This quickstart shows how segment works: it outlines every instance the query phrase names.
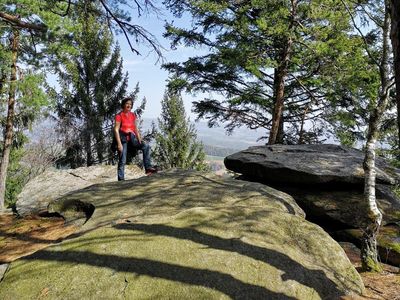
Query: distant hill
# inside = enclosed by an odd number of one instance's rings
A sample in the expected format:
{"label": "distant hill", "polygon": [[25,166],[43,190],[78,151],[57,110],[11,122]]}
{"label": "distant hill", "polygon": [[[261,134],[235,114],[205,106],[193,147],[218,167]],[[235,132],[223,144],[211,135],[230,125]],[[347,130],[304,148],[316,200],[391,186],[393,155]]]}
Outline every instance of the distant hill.
{"label": "distant hill", "polygon": [[[227,135],[224,127],[217,127],[209,128],[206,122],[193,122],[197,131],[198,139],[203,142],[205,150],[208,155],[219,156],[225,156],[252,146],[265,144],[265,140],[257,142],[257,139],[265,134],[262,130],[252,130],[245,128],[237,128],[231,135]],[[143,119],[143,130],[150,129],[152,121],[156,123],[156,119]]]}
{"label": "distant hill", "polygon": [[242,149],[227,148],[205,144],[203,141],[203,145],[205,153],[210,156],[221,157],[225,157],[229,155],[237,152],[241,150]]}

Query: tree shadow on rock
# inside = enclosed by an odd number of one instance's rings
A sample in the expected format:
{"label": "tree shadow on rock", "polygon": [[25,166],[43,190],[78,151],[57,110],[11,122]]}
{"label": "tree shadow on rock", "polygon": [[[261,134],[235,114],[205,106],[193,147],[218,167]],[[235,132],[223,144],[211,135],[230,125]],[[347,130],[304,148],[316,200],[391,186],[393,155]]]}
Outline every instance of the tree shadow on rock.
{"label": "tree shadow on rock", "polygon": [[182,266],[140,258],[128,257],[121,257],[113,255],[98,254],[85,251],[68,251],[56,252],[43,250],[24,258],[26,260],[37,260],[66,262],[82,264],[104,268],[112,269],[118,272],[128,272],[140,275],[145,275],[157,278],[165,279],[186,284],[195,285],[217,290],[229,296],[233,299],[296,299],[286,295],[267,290],[263,287],[242,282],[230,275],[215,271]]}
{"label": "tree shadow on rock", "polygon": [[239,239],[227,239],[207,234],[193,229],[172,227],[161,224],[152,224],[132,223],[130,224],[119,224],[114,226],[115,229],[141,231],[156,235],[167,236],[182,239],[189,240],[209,247],[215,249],[233,252],[249,257],[273,266],[285,272],[282,276],[282,280],[293,280],[305,286],[307,286],[315,290],[321,298],[325,299],[338,298],[344,294],[331,279],[330,280],[322,270],[311,270],[305,267],[284,254],[274,250],[253,245],[244,242]]}

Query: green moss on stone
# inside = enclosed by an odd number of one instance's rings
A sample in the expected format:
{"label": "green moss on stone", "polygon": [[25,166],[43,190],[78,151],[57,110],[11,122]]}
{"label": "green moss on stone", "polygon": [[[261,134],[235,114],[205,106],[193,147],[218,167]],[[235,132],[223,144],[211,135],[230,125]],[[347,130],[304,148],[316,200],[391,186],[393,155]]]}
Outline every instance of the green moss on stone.
{"label": "green moss on stone", "polygon": [[[383,262],[390,263],[396,266],[399,264],[400,258],[400,228],[397,226],[384,226],[381,227],[377,237],[377,243],[380,256]],[[359,245],[359,242],[362,237],[362,231],[358,229],[353,229],[349,230],[345,230],[336,234],[339,240],[345,240],[353,243]],[[390,254],[388,257],[388,252]]]}
{"label": "green moss on stone", "polygon": [[391,250],[396,252],[400,255],[400,228],[396,226],[388,226],[381,228],[380,232],[378,236],[378,242],[379,246],[384,247]]}
{"label": "green moss on stone", "polygon": [[365,271],[377,273],[381,273],[383,270],[381,265],[379,262],[375,262],[371,257],[367,257],[362,263],[362,267],[363,271]]}
{"label": "green moss on stone", "polygon": [[395,192],[395,194],[399,199],[400,197],[400,184],[397,184],[393,186],[392,187],[391,189],[394,194]]}
{"label": "green moss on stone", "polygon": [[38,298],[44,290],[48,299],[244,299],[318,299],[337,298],[347,293],[361,294],[364,288],[361,279],[339,245],[321,228],[305,220],[301,211],[291,197],[272,189],[267,191],[262,185],[232,180],[224,180],[216,176],[198,172],[165,172],[133,181],[116,182],[93,186],[63,197],[64,207],[75,199],[91,202],[96,208],[94,213],[77,236],[17,261],[13,262],[2,283],[0,290],[0,299],[27,299]]}

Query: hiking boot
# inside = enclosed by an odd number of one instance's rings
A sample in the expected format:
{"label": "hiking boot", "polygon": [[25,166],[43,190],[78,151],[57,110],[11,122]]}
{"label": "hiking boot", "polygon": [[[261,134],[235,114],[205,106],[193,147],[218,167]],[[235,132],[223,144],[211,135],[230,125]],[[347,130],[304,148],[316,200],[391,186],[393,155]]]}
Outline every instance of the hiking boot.
{"label": "hiking boot", "polygon": [[158,170],[156,168],[152,167],[151,167],[147,169],[145,169],[145,173],[146,175],[150,175],[154,173],[157,173]]}

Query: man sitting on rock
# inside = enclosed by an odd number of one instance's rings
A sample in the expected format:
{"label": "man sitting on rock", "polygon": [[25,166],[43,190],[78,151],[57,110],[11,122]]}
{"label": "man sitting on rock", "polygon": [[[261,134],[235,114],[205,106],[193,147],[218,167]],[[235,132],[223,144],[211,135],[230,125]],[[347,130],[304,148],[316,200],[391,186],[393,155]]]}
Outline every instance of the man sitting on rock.
{"label": "man sitting on rock", "polygon": [[136,114],[131,111],[133,104],[133,99],[129,97],[123,99],[121,105],[122,111],[115,116],[115,120],[114,133],[117,143],[119,158],[117,173],[118,177],[118,181],[124,180],[124,175],[126,160],[127,159],[128,145],[129,144],[135,149],[143,150],[143,162],[146,175],[150,175],[157,172],[155,168],[151,166],[150,151],[150,146],[143,142],[139,131],[138,131]]}

